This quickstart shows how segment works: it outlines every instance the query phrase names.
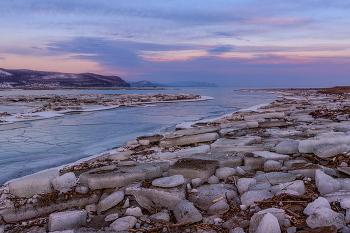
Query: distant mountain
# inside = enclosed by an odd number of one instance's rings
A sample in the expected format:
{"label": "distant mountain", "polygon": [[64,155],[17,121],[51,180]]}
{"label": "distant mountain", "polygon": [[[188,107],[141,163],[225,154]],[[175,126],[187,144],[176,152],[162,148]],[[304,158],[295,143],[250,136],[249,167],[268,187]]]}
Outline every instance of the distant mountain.
{"label": "distant mountain", "polygon": [[16,70],[4,69],[0,68],[0,88],[25,87],[57,88],[64,87],[130,87],[130,84],[126,82],[118,76],[106,76],[90,73],[75,74],[69,73],[38,71],[24,69]]}
{"label": "distant mountain", "polygon": [[179,82],[175,82],[167,84],[167,85],[175,87],[216,87],[218,86],[214,83],[204,82],[186,81],[177,81]]}
{"label": "distant mountain", "polygon": [[129,82],[132,88],[133,87],[216,87],[218,86],[214,83],[203,82],[187,81],[181,81],[170,83],[158,83],[152,82],[145,80],[141,80],[143,81],[133,82]]}
{"label": "distant mountain", "polygon": [[145,80],[141,80],[143,81],[131,82],[132,81],[127,82],[132,86],[130,87],[165,87],[166,85],[158,83],[152,82]]}

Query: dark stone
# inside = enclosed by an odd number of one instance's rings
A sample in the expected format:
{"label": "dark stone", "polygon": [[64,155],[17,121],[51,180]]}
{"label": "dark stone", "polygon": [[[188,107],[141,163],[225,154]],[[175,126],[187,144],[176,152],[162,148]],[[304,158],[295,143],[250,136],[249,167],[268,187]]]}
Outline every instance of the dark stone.
{"label": "dark stone", "polygon": [[247,220],[245,220],[239,217],[235,216],[228,220],[229,221],[224,222],[222,226],[227,229],[232,229],[238,227],[244,228],[248,226],[249,226],[250,222]]}
{"label": "dark stone", "polygon": [[296,231],[299,233],[337,233],[337,227],[334,225],[330,226],[318,227],[311,229],[307,229],[300,231]]}

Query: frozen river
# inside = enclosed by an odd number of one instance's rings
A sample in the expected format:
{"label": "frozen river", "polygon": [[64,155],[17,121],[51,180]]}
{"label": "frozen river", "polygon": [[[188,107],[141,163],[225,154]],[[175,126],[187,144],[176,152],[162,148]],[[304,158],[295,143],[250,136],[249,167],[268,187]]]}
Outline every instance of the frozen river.
{"label": "frozen river", "polygon": [[110,90],[40,91],[1,91],[0,95],[41,94],[99,93],[103,94],[116,93],[171,93],[175,94],[182,93],[197,94],[214,97],[216,99],[199,102],[189,102],[162,104],[156,104],[149,107],[133,108],[120,108],[102,111],[66,114],[62,117],[0,125],[0,184],[8,180],[49,168],[68,163],[124,145],[125,141],[144,135],[150,135],[173,130],[176,124],[186,121],[192,121],[220,116],[238,109],[272,101],[276,96],[264,93],[233,92],[228,88],[184,88],[179,90]]}

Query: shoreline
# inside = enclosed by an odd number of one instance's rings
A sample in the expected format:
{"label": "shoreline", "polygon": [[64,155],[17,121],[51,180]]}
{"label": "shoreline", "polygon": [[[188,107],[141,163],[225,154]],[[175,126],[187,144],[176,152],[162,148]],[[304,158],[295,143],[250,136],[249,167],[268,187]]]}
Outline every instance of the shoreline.
{"label": "shoreline", "polygon": [[[108,232],[120,230],[120,222],[132,219],[136,223],[127,226],[124,230],[135,232],[139,230],[154,229],[167,226],[178,231],[189,230],[196,233],[196,226],[210,230],[220,229],[225,230],[235,229],[245,232],[254,231],[264,223],[266,215],[275,221],[271,225],[276,231],[309,230],[320,226],[325,232],[331,229],[346,229],[347,208],[344,203],[350,196],[350,106],[349,95],[345,93],[321,93],[317,91],[288,89],[282,96],[267,104],[262,104],[243,109],[215,118],[186,123],[196,126],[191,128],[179,129],[174,132],[167,132],[163,135],[143,136],[126,142],[125,146],[83,159],[71,164],[41,172],[41,178],[34,174],[11,181],[0,187],[0,213],[6,223],[4,227],[9,230],[25,225],[28,228],[53,229],[56,225],[51,219],[57,215],[64,216],[84,214],[85,223],[75,221],[74,226],[81,231],[86,230],[93,232]],[[59,206],[49,200],[45,202],[50,211],[35,204],[53,195],[58,200],[65,196],[69,197]],[[335,221],[329,222],[320,215],[325,212]],[[119,215],[110,222],[101,220],[105,217],[109,219],[115,212]],[[112,204],[112,197],[120,194],[120,201]],[[83,204],[72,204],[87,197],[91,198]],[[34,186],[45,190],[44,194],[30,188]],[[166,221],[157,225],[152,219],[155,219]],[[162,213],[168,217],[164,219],[156,213]],[[186,216],[185,211],[192,211],[192,215]],[[328,203],[318,206],[320,201]],[[178,217],[185,216],[185,221]]]}
{"label": "shoreline", "polygon": [[[255,111],[260,107],[266,106],[267,105],[271,103],[263,103],[265,104],[260,104],[252,106],[247,108],[241,109],[228,113],[225,114],[219,117],[200,120],[197,121],[183,122],[174,126],[178,129],[189,129],[194,127],[190,127],[192,126],[187,127],[187,125],[194,125],[200,123],[207,123],[214,122],[214,121],[222,119],[233,114],[237,112],[244,111]],[[89,156],[90,157],[83,158],[71,163],[65,164],[34,173],[35,174],[39,174],[48,171],[48,170],[57,169],[61,170],[62,169],[69,166],[75,166],[81,163],[82,163],[100,158],[114,152],[117,152],[117,149],[110,149],[112,150],[107,150],[98,154]],[[214,97],[206,96],[202,96],[201,99],[186,100],[170,101],[166,101],[152,102],[146,103],[142,102],[142,104],[161,103],[167,103],[188,102],[205,101],[214,99],[212,98]],[[34,174],[30,174],[25,176],[13,179],[7,181],[2,185],[6,185],[11,182],[22,178],[25,177],[33,175]],[[106,109],[102,108],[103,109],[89,110],[80,110],[80,112],[89,111],[95,111],[106,110],[113,109],[111,108]],[[48,119],[46,118],[43,118],[39,119],[32,119],[35,120]],[[8,124],[15,123],[13,122],[9,122]],[[116,108],[120,107],[121,106],[117,106]],[[55,117],[57,116],[53,116],[51,117]],[[26,121],[28,120],[24,120],[22,121]],[[73,111],[74,112],[77,110]],[[64,112],[67,113],[69,112]],[[16,121],[19,122],[21,121]]]}
{"label": "shoreline", "polygon": [[64,110],[54,111],[40,111],[32,113],[21,113],[13,114],[10,116],[0,116],[0,125],[5,124],[11,124],[17,122],[22,122],[36,120],[48,119],[48,118],[64,116],[65,114],[75,112],[90,112],[108,110],[117,108],[122,107],[146,107],[151,104],[167,103],[188,102],[205,101],[214,99],[213,97],[207,96],[200,96],[199,98],[170,100],[156,101],[134,102],[129,102],[125,104],[113,105],[101,107],[96,107],[81,109]]}

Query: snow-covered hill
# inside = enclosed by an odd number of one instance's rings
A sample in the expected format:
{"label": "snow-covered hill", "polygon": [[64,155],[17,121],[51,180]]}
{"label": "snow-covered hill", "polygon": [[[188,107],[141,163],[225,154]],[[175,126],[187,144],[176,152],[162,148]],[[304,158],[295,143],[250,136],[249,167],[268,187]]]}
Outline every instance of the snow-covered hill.
{"label": "snow-covered hill", "polygon": [[11,76],[12,74],[4,70],[0,69],[0,76]]}
{"label": "snow-covered hill", "polygon": [[89,73],[77,74],[54,72],[38,71],[22,69],[18,70],[14,70],[0,69],[0,87],[6,88],[9,87],[49,87],[47,88],[53,87],[57,88],[58,87],[130,87],[130,84],[126,82],[118,76],[106,76]]}

